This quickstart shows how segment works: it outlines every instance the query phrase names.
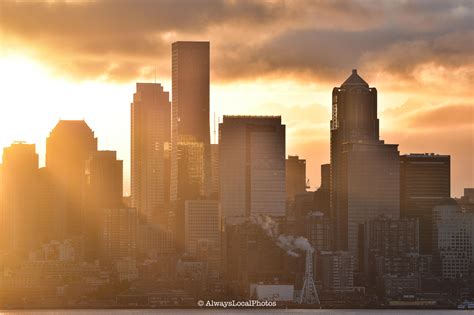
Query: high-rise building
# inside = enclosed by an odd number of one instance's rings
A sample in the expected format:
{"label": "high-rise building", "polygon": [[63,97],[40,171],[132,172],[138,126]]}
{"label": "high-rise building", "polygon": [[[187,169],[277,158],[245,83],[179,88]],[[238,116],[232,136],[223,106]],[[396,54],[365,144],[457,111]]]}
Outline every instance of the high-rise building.
{"label": "high-rise building", "polygon": [[221,269],[221,233],[222,235],[220,208],[218,201],[212,200],[187,200],[185,203],[185,252],[191,256],[200,260],[207,262],[208,268],[209,276],[215,278],[219,277]]}
{"label": "high-rise building", "polygon": [[199,199],[210,194],[211,169],[210,146],[209,104],[210,78],[210,42],[199,42],[179,41],[172,44],[172,99],[171,122],[170,193],[170,204],[172,212],[172,227],[174,232],[176,249],[181,253],[184,249],[184,204],[185,200]]}
{"label": "high-rise building", "polygon": [[89,127],[84,120],[60,120],[51,132],[46,141],[46,167],[50,175],[52,183],[54,187],[54,213],[56,225],[55,231],[57,239],[67,238],[77,236],[82,233],[82,215],[83,187],[85,179],[85,161],[89,158],[91,153],[97,151],[97,138],[94,137],[94,133]]}
{"label": "high-rise building", "polygon": [[138,221],[137,210],[134,208],[113,208],[109,209],[105,209],[102,216],[101,233],[101,248],[100,252],[104,261],[109,262],[114,262],[123,258],[135,258],[137,251],[137,233]]}
{"label": "high-rise building", "polygon": [[473,242],[474,214],[463,212],[461,208],[454,199],[447,198],[434,207],[432,211],[433,215],[433,253],[434,259],[433,263],[435,271],[444,279],[461,279],[468,276],[473,260]]}
{"label": "high-rise building", "polygon": [[[247,222],[243,223],[226,226],[225,237],[225,249],[226,253],[225,257],[226,281],[232,284],[233,295],[250,297],[251,292],[249,292],[250,284],[255,283],[259,283],[274,284],[276,280],[282,283],[294,281],[294,277],[291,278],[289,270],[295,271],[295,257],[289,257],[286,252],[275,244],[274,240],[270,238],[260,226]],[[287,268],[287,259],[291,259],[291,267]]]}
{"label": "high-rise building", "polygon": [[400,214],[404,217],[415,217],[419,219],[420,225],[420,252],[423,254],[432,254],[432,209],[442,200],[450,197],[450,155],[428,154],[412,154],[400,156]]}
{"label": "high-rise building", "polygon": [[395,221],[382,216],[368,221],[363,224],[363,231],[361,237],[362,246],[361,255],[359,259],[359,270],[363,271],[366,276],[369,283],[373,285],[376,280],[383,280],[383,276],[388,274],[402,276],[417,273],[418,262],[419,258],[419,245],[418,220],[414,218],[402,218]]}
{"label": "high-rise building", "polygon": [[261,214],[272,216],[285,216],[286,212],[285,199],[286,199],[285,182],[285,125],[281,125],[281,116],[224,116],[223,121],[219,126],[220,186],[220,197],[223,214],[227,223],[236,219]]}
{"label": "high-rise building", "polygon": [[83,216],[83,221],[84,225],[83,230],[86,243],[85,250],[85,256],[89,259],[97,259],[99,252],[99,235],[101,231],[101,219],[105,209],[113,209],[123,207],[123,161],[117,159],[115,151],[98,151],[92,153],[86,163],[86,170],[85,168],[86,177],[84,189]]}
{"label": "high-rise building", "polygon": [[321,183],[319,188],[315,191],[314,202],[314,208],[318,211],[322,212],[325,216],[330,216],[330,164],[322,164],[321,167]]}
{"label": "high-rise building", "polygon": [[288,156],[285,162],[286,168],[286,188],[287,200],[292,201],[294,200],[296,194],[302,193],[306,192],[306,160],[301,159],[297,156]]}
{"label": "high-rise building", "polygon": [[356,260],[359,248],[358,239],[359,224],[383,214],[394,219],[399,218],[399,158],[398,145],[388,145],[379,139],[379,121],[377,117],[377,90],[371,87],[357,74],[357,70],[353,70],[352,75],[339,87],[333,88],[333,99],[331,129],[331,214],[336,222],[336,249],[350,251]]}
{"label": "high-rise building", "polygon": [[202,143],[203,147],[204,173],[205,193],[208,193],[208,181],[210,181],[210,134],[209,115],[210,67],[210,42],[192,42],[180,41],[172,44],[172,91],[171,136],[171,188],[170,192],[172,201],[176,201],[183,198],[188,199],[180,190],[186,190],[186,182],[179,182],[179,171],[180,155],[178,145],[181,142],[197,142]]}
{"label": "high-rise building", "polygon": [[131,206],[137,208],[141,220],[148,223],[167,225],[169,206],[169,183],[170,179],[169,158],[169,149],[171,138],[171,105],[169,99],[169,93],[165,92],[161,84],[151,83],[136,83],[136,90],[131,107]]}
{"label": "high-rise building", "polygon": [[318,270],[316,278],[322,282],[324,291],[325,290],[336,292],[345,291],[352,291],[354,288],[354,258],[351,253],[344,251],[339,251],[335,252],[321,252],[318,256],[316,265],[316,269]]}
{"label": "high-rise building", "polygon": [[15,142],[9,147],[4,148],[3,153],[3,159],[0,198],[0,248],[4,249],[25,251],[32,248],[38,242],[38,219],[42,215],[36,210],[42,210],[37,208],[38,180],[38,156],[35,150],[35,145],[21,142]]}

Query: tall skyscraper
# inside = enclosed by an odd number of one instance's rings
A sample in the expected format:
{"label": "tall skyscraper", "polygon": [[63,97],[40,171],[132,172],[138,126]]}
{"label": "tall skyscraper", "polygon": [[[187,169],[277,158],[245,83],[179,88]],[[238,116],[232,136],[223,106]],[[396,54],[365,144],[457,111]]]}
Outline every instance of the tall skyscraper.
{"label": "tall skyscraper", "polygon": [[83,204],[84,230],[86,244],[85,249],[85,257],[93,260],[98,258],[99,250],[99,236],[101,229],[103,215],[105,210],[119,208],[123,206],[123,161],[117,160],[115,151],[98,151],[92,153],[86,163],[86,167],[85,171],[86,175],[84,190],[85,195]]}
{"label": "tall skyscraper", "polygon": [[395,219],[399,218],[399,178],[398,145],[388,145],[379,139],[379,121],[377,117],[377,90],[371,87],[357,74],[357,70],[353,70],[352,74],[340,87],[333,88],[333,99],[331,129],[331,213],[336,222],[336,250],[349,250],[356,260],[359,248],[358,239],[359,224],[383,214],[390,218]]}
{"label": "tall skyscraper", "polygon": [[281,125],[281,116],[224,116],[223,121],[219,126],[220,186],[220,197],[223,215],[228,223],[233,219],[242,218],[260,214],[272,216],[284,216],[286,213],[285,198],[286,200],[285,181],[285,125]]}
{"label": "tall skyscraper", "polygon": [[52,183],[54,186],[54,199],[55,233],[57,238],[67,238],[80,235],[82,232],[82,215],[83,187],[85,179],[85,161],[90,158],[90,154],[97,151],[97,138],[94,137],[94,133],[84,120],[60,120],[51,132],[46,141],[46,168],[50,174]]}
{"label": "tall skyscraper", "polygon": [[188,200],[197,199],[210,194],[211,168],[210,145],[209,106],[210,74],[210,42],[182,42],[172,43],[172,100],[171,123],[171,158],[170,201],[173,217],[172,216],[176,247],[179,252],[184,251],[184,202]]}
{"label": "tall skyscraper", "polygon": [[0,198],[0,248],[12,250],[26,251],[38,242],[38,218],[42,215],[38,211],[37,199],[38,187],[38,156],[35,151],[35,145],[21,142],[15,142],[9,147],[3,149],[3,159]]}
{"label": "tall skyscraper", "polygon": [[149,83],[136,83],[136,90],[131,107],[131,206],[137,208],[140,219],[145,222],[166,225],[169,208],[169,160],[169,155],[168,151],[171,139],[171,105],[169,99],[169,93],[165,92],[161,84]]}
{"label": "tall skyscraper", "polygon": [[297,194],[306,192],[306,160],[301,159],[297,156],[288,156],[285,162],[286,168],[286,188],[287,200],[292,201],[295,199],[295,195]]}
{"label": "tall skyscraper", "polygon": [[187,191],[186,182],[179,182],[179,169],[180,157],[178,145],[181,142],[195,142],[202,143],[203,147],[204,175],[204,187],[205,193],[208,193],[210,177],[210,136],[209,113],[210,69],[210,42],[184,42],[180,41],[172,44],[172,103],[171,136],[172,147],[171,158],[171,200],[176,201],[180,199],[189,199],[181,190]]}
{"label": "tall skyscraper", "polygon": [[401,216],[419,218],[420,226],[420,252],[423,254],[432,254],[432,226],[433,228],[432,213],[433,207],[437,205],[443,200],[450,197],[450,155],[429,154],[412,154],[400,156],[400,196]]}

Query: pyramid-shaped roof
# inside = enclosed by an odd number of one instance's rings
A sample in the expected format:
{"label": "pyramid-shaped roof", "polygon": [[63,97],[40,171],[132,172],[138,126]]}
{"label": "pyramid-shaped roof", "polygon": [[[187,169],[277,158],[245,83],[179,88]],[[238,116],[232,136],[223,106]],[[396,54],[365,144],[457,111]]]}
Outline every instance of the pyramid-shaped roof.
{"label": "pyramid-shaped roof", "polygon": [[357,74],[357,69],[353,69],[352,72],[352,73],[344,82],[341,86],[341,87],[350,86],[362,86],[369,87],[368,83]]}

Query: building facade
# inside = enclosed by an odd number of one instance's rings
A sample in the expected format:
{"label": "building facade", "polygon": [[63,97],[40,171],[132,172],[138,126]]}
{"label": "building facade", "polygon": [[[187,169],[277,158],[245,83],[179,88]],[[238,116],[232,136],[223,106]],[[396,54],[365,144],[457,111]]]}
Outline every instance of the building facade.
{"label": "building facade", "polygon": [[285,199],[286,199],[285,182],[285,125],[281,125],[281,116],[224,116],[223,121],[219,126],[220,186],[220,197],[223,214],[227,222],[233,219],[240,219],[254,215],[284,216],[286,212]]}
{"label": "building facade", "polygon": [[171,104],[169,100],[169,93],[164,90],[161,84],[151,83],[137,83],[131,106],[131,206],[137,208],[141,220],[150,224],[159,224],[166,227],[169,208],[169,185],[170,179],[169,156],[168,152],[171,139]]}
{"label": "building facade", "polygon": [[339,87],[333,88],[333,101],[331,127],[331,162],[330,167],[331,195],[330,200],[331,216],[335,219],[336,225],[335,229],[336,249],[344,251],[349,250],[357,261],[359,248],[358,239],[359,224],[383,214],[394,219],[398,219],[400,210],[399,191],[399,178],[398,145],[388,145],[379,139],[379,121],[377,117],[377,90],[370,87],[357,73],[354,69],[352,75]]}
{"label": "building facade", "polygon": [[432,254],[432,212],[433,208],[444,199],[450,197],[450,155],[428,154],[410,154],[400,156],[400,212],[401,216],[418,218],[420,223],[420,253],[429,255]]}
{"label": "building facade", "polygon": [[56,238],[61,239],[75,237],[82,234],[82,209],[84,196],[83,191],[83,186],[85,179],[85,163],[92,153],[97,151],[97,139],[93,132],[84,120],[60,120],[51,132],[46,141],[46,168],[49,173],[54,192],[53,208],[55,220],[54,227]]}

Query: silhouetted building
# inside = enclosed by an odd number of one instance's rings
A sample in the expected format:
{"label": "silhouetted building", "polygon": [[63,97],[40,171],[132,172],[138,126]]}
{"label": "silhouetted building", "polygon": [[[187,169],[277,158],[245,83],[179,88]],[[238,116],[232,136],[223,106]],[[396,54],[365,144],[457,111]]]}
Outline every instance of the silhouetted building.
{"label": "silhouetted building", "polygon": [[420,252],[423,254],[432,254],[432,210],[442,199],[450,197],[450,155],[439,155],[431,153],[432,154],[412,154],[400,156],[400,196],[401,216],[406,217],[414,217],[419,218],[420,226]]}
{"label": "silhouetted building", "polygon": [[358,240],[359,224],[383,214],[394,219],[399,218],[399,153],[396,145],[388,145],[379,139],[379,121],[377,117],[377,92],[375,88],[371,88],[353,69],[352,75],[339,87],[333,88],[333,102],[331,128],[331,214],[336,223],[336,250],[348,250],[357,259],[359,247]]}
{"label": "silhouetted building", "polygon": [[210,42],[188,42],[180,41],[172,44],[172,101],[171,124],[171,159],[170,199],[172,210],[172,224],[175,236],[176,248],[181,253],[184,249],[184,201],[201,198],[210,194],[211,169],[210,144],[209,107],[210,73]]}
{"label": "silhouetted building", "polygon": [[354,291],[354,258],[349,252],[339,251],[334,252],[321,252],[318,256],[316,265],[317,265],[316,269],[318,270],[316,279],[322,282],[324,291],[325,290],[336,292],[347,291]]}
{"label": "silhouetted building", "polygon": [[466,203],[474,204],[474,188],[464,188],[463,202],[464,201]]}
{"label": "silhouetted building", "polygon": [[84,199],[84,207],[83,209],[84,223],[85,253],[87,259],[97,259],[99,255],[99,238],[101,230],[101,218],[105,209],[114,209],[123,207],[123,161],[117,159],[115,151],[98,151],[92,153],[87,161],[85,170],[86,178],[84,189],[85,194]]}
{"label": "silhouetted building", "polygon": [[433,254],[434,258],[433,265],[438,275],[445,279],[462,279],[468,276],[473,260],[473,240],[474,214],[470,213],[462,212],[460,207],[454,199],[447,198],[433,208]]}
{"label": "silhouetted building", "polygon": [[287,200],[292,201],[295,199],[295,195],[306,192],[306,160],[301,159],[297,156],[288,156],[285,162],[286,170],[286,186]]}
{"label": "silhouetted building", "polygon": [[170,174],[169,155],[169,148],[171,140],[171,104],[169,100],[169,93],[165,92],[161,84],[151,83],[136,83],[136,90],[131,107],[131,206],[137,208],[141,220],[153,224],[159,224],[164,226],[168,224]]}
{"label": "silhouetted building", "polygon": [[305,230],[303,235],[306,237],[316,252],[323,251],[331,251],[333,247],[333,241],[334,223],[332,219],[324,215],[323,213],[315,211],[307,214],[302,220],[303,225]]}
{"label": "silhouetted building", "polygon": [[286,197],[285,184],[285,125],[281,125],[281,116],[224,116],[223,121],[219,126],[220,186],[220,197],[223,215],[228,223],[230,219],[243,218],[253,215],[263,214],[271,216],[284,216],[286,212],[285,201]]}
{"label": "silhouetted building", "polygon": [[330,216],[330,164],[321,164],[321,183],[319,188],[315,191],[314,196],[314,209],[321,212],[326,216]]}
{"label": "silhouetted building", "polygon": [[316,211],[315,207],[314,202],[315,193],[307,191],[308,192],[299,193],[294,196],[294,201],[290,204],[289,209],[291,209],[292,214],[297,218],[304,217],[309,213]]}
{"label": "silhouetted building", "polygon": [[361,241],[363,248],[360,253],[359,265],[359,269],[364,272],[369,285],[375,285],[376,281],[383,282],[383,277],[389,274],[403,277],[418,273],[419,248],[418,227],[418,219],[403,218],[396,220],[389,219],[383,216],[368,221],[363,224],[362,230]]}
{"label": "silhouetted building", "polygon": [[277,282],[282,283],[289,280],[289,276],[285,268],[286,253],[276,245],[272,239],[268,237],[261,227],[247,222],[240,224],[226,226],[226,282],[230,284],[232,292],[230,292],[231,296],[246,297],[250,297],[250,284],[255,283],[264,283],[269,284]]}
{"label": "silhouetted building", "polygon": [[83,187],[85,179],[85,161],[89,158],[91,153],[97,151],[97,139],[92,131],[84,120],[60,120],[51,132],[46,141],[46,167],[51,177],[52,182],[54,186],[54,194],[55,232],[57,238],[61,239],[79,236],[82,232],[82,215]]}
{"label": "silhouetted building", "polygon": [[222,235],[220,208],[218,201],[212,200],[187,200],[185,203],[185,252],[191,256],[207,263],[208,276],[215,279],[218,278],[221,272],[221,233]]}
{"label": "silhouetted building", "polygon": [[15,142],[9,147],[4,148],[3,153],[3,159],[0,198],[0,248],[15,251],[26,251],[38,244],[38,233],[39,229],[38,220],[41,216],[37,202],[38,192],[38,156],[35,151],[35,145],[21,142]]}
{"label": "silhouetted building", "polygon": [[112,208],[110,209],[104,209],[103,214],[101,228],[101,251],[102,259],[106,262],[111,263],[123,258],[135,258],[137,251],[137,233],[138,221],[137,210],[134,208]]}

